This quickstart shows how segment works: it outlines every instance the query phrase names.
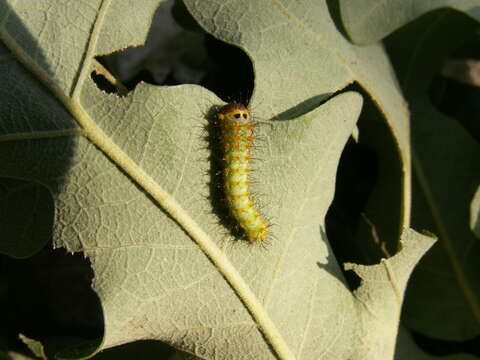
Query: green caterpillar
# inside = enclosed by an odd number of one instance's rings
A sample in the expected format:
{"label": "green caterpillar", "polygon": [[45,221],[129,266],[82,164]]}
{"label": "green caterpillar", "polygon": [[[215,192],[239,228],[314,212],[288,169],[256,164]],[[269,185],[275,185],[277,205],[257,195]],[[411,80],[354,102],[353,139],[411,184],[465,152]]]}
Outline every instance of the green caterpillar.
{"label": "green caterpillar", "polygon": [[250,182],[247,175],[252,171],[248,166],[250,160],[249,151],[252,147],[254,125],[250,111],[244,105],[236,103],[230,103],[220,108],[217,115],[219,120],[222,133],[221,140],[224,147],[224,155],[223,159],[225,163],[224,174],[224,187],[225,195],[231,214],[245,231],[248,241],[252,243],[263,241],[268,235],[268,230],[269,224],[261,218],[259,210],[255,208],[249,190]]}

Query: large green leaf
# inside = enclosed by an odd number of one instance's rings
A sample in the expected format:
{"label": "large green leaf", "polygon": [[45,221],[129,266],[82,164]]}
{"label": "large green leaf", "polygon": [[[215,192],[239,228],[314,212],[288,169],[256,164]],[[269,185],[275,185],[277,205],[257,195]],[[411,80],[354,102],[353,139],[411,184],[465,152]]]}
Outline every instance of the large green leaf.
{"label": "large green leaf", "polygon": [[478,0],[424,0],[420,1],[414,0],[358,0],[354,1],[346,0],[337,0],[340,6],[343,23],[348,34],[352,41],[359,44],[368,44],[382,39],[386,36],[413,20],[430,11],[442,8],[449,8],[464,12],[473,18],[480,20],[480,5]]}
{"label": "large green leaf", "polygon": [[[363,359],[393,358],[399,313],[408,276],[420,257],[432,243],[430,239],[409,230],[410,166],[407,112],[385,53],[379,45],[362,48],[350,45],[335,28],[325,4],[307,1],[233,2],[222,4],[213,1],[185,2],[201,26],[218,38],[243,48],[252,59],[256,76],[252,105],[258,117],[278,119],[258,128],[261,145],[254,149],[255,184],[252,191],[261,194],[264,213],[274,221],[273,237],[265,248],[237,242],[219,221],[219,211],[210,199],[212,175],[205,129],[211,108],[222,103],[214,94],[198,86],[157,87],[141,83],[127,98],[103,93],[89,78],[93,57],[143,40],[157,1],[118,2],[93,0],[80,2],[37,1],[34,8],[26,1],[0,2],[0,37],[10,52],[0,64],[2,97],[0,113],[0,176],[33,181],[50,189],[55,205],[54,246],[86,253],[95,272],[94,287],[100,298],[104,313],[105,335],[101,349],[140,339],[159,339],[203,358]],[[336,169],[343,146],[354,129],[363,99],[353,91],[338,95],[316,108],[318,102],[356,80],[378,105],[396,141],[402,170],[400,222],[404,248],[396,255],[373,266],[348,265],[364,282],[353,294],[349,291],[326,238],[323,220],[333,196]]]}
{"label": "large green leaf", "polygon": [[407,326],[432,337],[455,340],[465,340],[478,335],[480,328],[480,264],[478,260],[480,253],[480,244],[470,228],[470,204],[480,180],[480,145],[458,121],[449,117],[435,109],[428,96],[433,77],[440,69],[447,56],[478,28],[478,23],[470,19],[464,14],[449,10],[440,10],[423,17],[393,34],[386,43],[412,111],[412,149],[414,169],[414,189],[412,223],[416,229],[425,229],[438,235],[439,241],[422,261],[412,278],[405,307],[405,318]]}

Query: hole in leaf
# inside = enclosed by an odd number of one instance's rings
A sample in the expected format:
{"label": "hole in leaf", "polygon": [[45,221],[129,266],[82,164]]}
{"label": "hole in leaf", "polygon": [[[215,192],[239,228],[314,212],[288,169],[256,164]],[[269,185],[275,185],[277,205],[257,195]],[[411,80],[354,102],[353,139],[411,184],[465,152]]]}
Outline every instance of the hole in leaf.
{"label": "hole in leaf", "polygon": [[343,262],[347,261],[354,262],[363,262],[358,251],[352,251],[353,239],[358,228],[359,224],[362,220],[361,214],[365,207],[369,197],[375,184],[377,173],[377,161],[375,153],[371,148],[364,144],[357,143],[351,137],[345,147],[342,153],[337,173],[335,196],[326,217],[326,225],[328,237],[333,247],[337,259],[341,258]]}
{"label": "hole in leaf", "polygon": [[25,349],[25,345],[19,341],[18,334],[22,333],[31,338],[39,341],[45,346],[47,354],[54,354],[61,348],[88,340],[97,339],[103,337],[103,316],[99,299],[91,287],[93,273],[89,263],[81,254],[68,255],[64,250],[51,250],[49,245],[37,254],[27,259],[21,260],[12,259],[5,256],[1,257],[5,276],[2,280],[9,292],[5,301],[9,312],[7,316],[9,348]]}
{"label": "hole in leaf", "polygon": [[[338,166],[335,195],[326,217],[326,229],[329,240],[335,255],[339,263],[350,262],[361,264],[376,264],[383,258],[387,258],[396,253],[398,245],[401,216],[402,178],[401,161],[395,141],[384,119],[378,110],[369,99],[368,95],[364,94],[365,103],[357,125],[358,131],[357,140],[350,138],[343,152]],[[345,275],[350,285],[358,283],[349,271]],[[363,92],[356,84],[351,89]]]}
{"label": "hole in leaf", "polygon": [[184,84],[196,84],[206,87],[226,102],[237,102],[248,104],[253,91],[254,76],[252,63],[243,50],[220,41],[203,31],[188,12],[183,2],[179,0],[175,1],[169,0],[160,5],[154,17],[151,28],[144,46],[130,47],[108,55],[96,57],[95,70],[92,74],[92,78],[102,90],[123,96],[134,89],[139,82],[145,82],[156,85],[169,86]]}

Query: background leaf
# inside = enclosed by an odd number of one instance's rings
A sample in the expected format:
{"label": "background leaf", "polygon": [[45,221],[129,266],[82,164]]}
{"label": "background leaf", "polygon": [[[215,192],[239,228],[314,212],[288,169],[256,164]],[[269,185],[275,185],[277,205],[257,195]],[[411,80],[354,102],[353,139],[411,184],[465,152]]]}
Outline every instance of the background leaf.
{"label": "background leaf", "polygon": [[466,38],[478,28],[478,24],[463,14],[449,10],[441,10],[423,17],[392,35],[386,42],[388,50],[391,55],[412,112],[412,149],[414,169],[413,226],[418,229],[425,229],[438,235],[440,241],[423,260],[417,269],[410,285],[404,313],[407,326],[430,337],[454,340],[466,340],[478,335],[480,316],[479,254],[479,243],[470,229],[469,220],[469,205],[479,182],[480,169],[479,164],[480,148],[478,143],[466,129],[455,119],[449,117],[434,108],[428,96],[434,75],[439,72],[443,61]]}
{"label": "background leaf", "polygon": [[480,18],[480,7],[478,1],[474,0],[427,0],[423,1],[407,0],[362,0],[358,1],[338,0],[340,6],[342,19],[346,30],[350,38],[354,43],[361,44],[368,44],[382,39],[396,30],[415,19],[431,11],[446,8],[454,9],[465,13],[478,21]]}
{"label": "background leaf", "polygon": [[[158,339],[203,358],[282,358],[383,359],[393,357],[399,315],[408,276],[422,254],[431,246],[431,239],[409,230],[410,166],[408,113],[383,47],[377,44],[366,47],[351,46],[336,29],[326,4],[301,1],[263,3],[234,1],[222,6],[212,1],[184,2],[194,18],[207,31],[219,39],[238,46],[250,56],[255,72],[255,90],[251,105],[257,118],[276,120],[258,127],[255,169],[253,192],[260,195],[263,212],[274,220],[273,237],[265,250],[236,241],[222,221],[226,216],[216,205],[211,192],[220,182],[212,171],[211,144],[204,139],[216,105],[223,104],[216,95],[199,86],[158,87],[142,84],[126,97],[103,93],[89,77],[94,57],[143,41],[156,2],[54,2],[43,0],[33,10],[28,2],[0,3],[0,37],[10,53],[0,65],[9,85],[24,79],[15,94],[2,85],[0,152],[0,176],[37,182],[49,189],[55,205],[54,246],[87,255],[95,273],[94,288],[100,299],[104,314],[105,332],[101,349],[141,339]],[[381,111],[395,145],[387,151],[395,152],[402,179],[393,191],[397,197],[388,235],[395,250],[402,234],[402,251],[374,266],[348,265],[363,281],[353,294],[348,288],[325,235],[324,218],[333,197],[336,169],[343,148],[353,131],[363,102],[359,93],[333,94],[356,80]],[[15,104],[19,95],[31,95],[28,106]],[[76,14],[83,14],[80,22],[71,23]],[[128,18],[129,24],[117,21]]]}

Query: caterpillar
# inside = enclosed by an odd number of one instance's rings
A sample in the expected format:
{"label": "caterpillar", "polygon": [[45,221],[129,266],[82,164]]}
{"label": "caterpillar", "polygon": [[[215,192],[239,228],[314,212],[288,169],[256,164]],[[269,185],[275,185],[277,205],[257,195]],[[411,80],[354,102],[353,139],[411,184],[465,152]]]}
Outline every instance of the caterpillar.
{"label": "caterpillar", "polygon": [[240,226],[245,232],[247,238],[250,243],[261,242],[268,236],[268,230],[269,224],[263,220],[258,209],[255,208],[249,189],[251,183],[248,179],[248,174],[252,171],[248,166],[251,159],[249,154],[254,138],[253,133],[254,125],[250,111],[244,105],[237,103],[230,103],[223,106],[218,110],[217,117],[219,121],[221,130],[221,141],[224,151],[223,158],[225,166],[223,170],[224,174],[224,190],[226,200],[229,210]]}

